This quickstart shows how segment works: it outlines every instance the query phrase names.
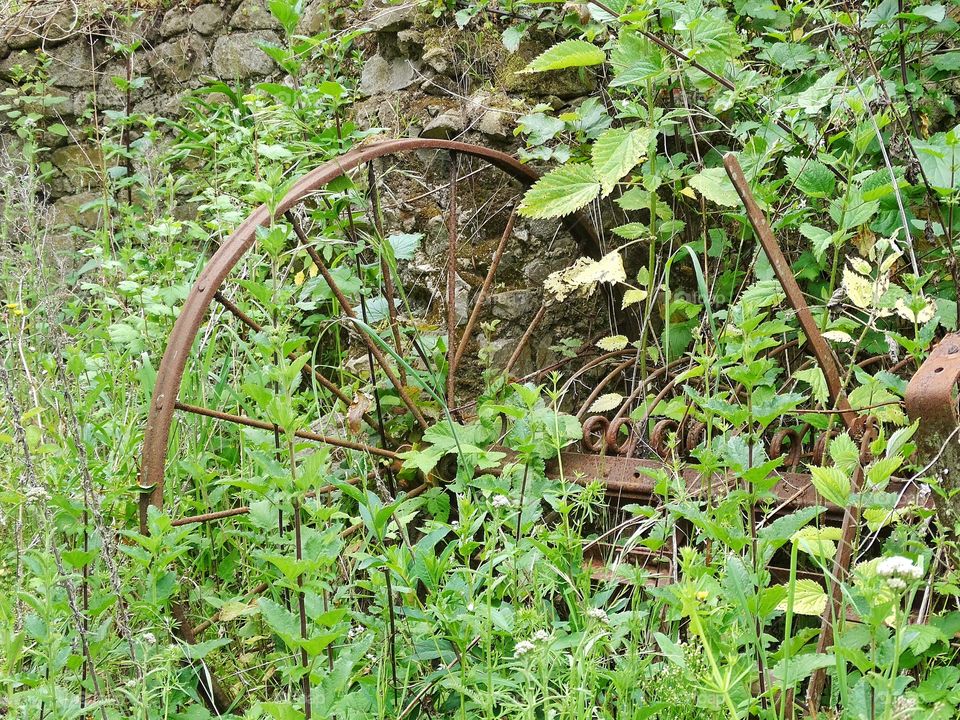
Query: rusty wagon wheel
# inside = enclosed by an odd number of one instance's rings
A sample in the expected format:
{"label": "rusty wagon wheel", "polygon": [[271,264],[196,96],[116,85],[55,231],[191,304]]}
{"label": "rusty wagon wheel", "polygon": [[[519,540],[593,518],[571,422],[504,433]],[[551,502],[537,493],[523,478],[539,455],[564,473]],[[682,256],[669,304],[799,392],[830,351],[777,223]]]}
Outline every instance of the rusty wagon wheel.
{"label": "rusty wagon wheel", "polygon": [[[219,247],[197,277],[172,330],[156,378],[143,443],[140,480],[140,531],[149,532],[150,507],[173,514],[173,526],[221,521],[250,512],[250,500],[208,481],[230,471],[182,449],[200,433],[240,467],[246,463],[245,438],[252,432],[273,439],[278,464],[293,457],[293,449],[280,447],[281,421],[257,401],[258,389],[277,387],[277,377],[269,370],[282,365],[298,378],[287,387],[301,422],[295,436],[331,449],[332,475],[350,483],[367,477],[393,492],[398,455],[409,435],[419,433],[443,414],[428,412],[432,399],[465,417],[483,365],[508,374],[549,312],[539,296],[543,277],[528,277],[524,308],[509,308],[527,329],[484,357],[484,323],[490,319],[491,295],[538,260],[544,249],[518,241],[517,206],[524,190],[539,178],[536,172],[506,154],[483,147],[445,140],[404,139],[367,144],[321,165],[295,182],[273,207],[261,206]],[[565,234],[571,254],[597,254],[598,242],[583,218],[571,215],[551,231]],[[180,638],[190,642],[212,622],[192,626],[182,605],[174,608]],[[204,513],[178,517],[176,497],[195,492]],[[301,529],[297,505],[292,518],[278,517],[277,532]],[[216,683],[204,690],[210,703],[224,709]],[[424,233],[424,245],[416,263],[408,249]],[[294,339],[279,350],[270,343],[278,334]],[[413,174],[403,164],[421,163]],[[332,493],[329,485],[310,494]]]}

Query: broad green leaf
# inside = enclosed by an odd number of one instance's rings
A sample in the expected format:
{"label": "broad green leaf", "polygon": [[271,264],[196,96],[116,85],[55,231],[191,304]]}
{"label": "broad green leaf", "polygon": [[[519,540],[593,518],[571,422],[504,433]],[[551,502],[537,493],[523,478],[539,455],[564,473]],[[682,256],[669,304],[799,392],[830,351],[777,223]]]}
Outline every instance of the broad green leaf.
{"label": "broad green leaf", "polygon": [[645,236],[649,234],[649,229],[645,224],[634,222],[619,226],[612,230],[615,234],[628,240],[634,240]]}
{"label": "broad green leaf", "polygon": [[824,374],[821,368],[817,367],[814,367],[796,371],[792,376],[796,379],[806,383],[810,386],[812,395],[819,404],[824,405],[828,402],[829,398],[828,388]]}
{"label": "broad green leaf", "polygon": [[592,164],[596,175],[600,182],[603,195],[608,195],[619,181],[644,158],[652,133],[647,129],[626,130],[618,128],[605,131],[596,140],[592,148]]}
{"label": "broad green leaf", "polygon": [[411,260],[423,238],[423,233],[399,233],[388,236],[388,241],[392,249],[395,259],[400,260]]}
{"label": "broad green leaf", "polygon": [[834,235],[828,231],[808,223],[803,223],[798,228],[799,232],[813,243],[813,249],[814,255],[818,261],[823,259],[826,250],[830,248],[833,242]]}
{"label": "broad green leaf", "polygon": [[805,679],[818,669],[826,668],[834,666],[836,662],[836,656],[831,654],[806,653],[783,659],[774,666],[771,672],[778,681],[792,687]]}
{"label": "broad green leaf", "polygon": [[618,42],[611,54],[611,64],[614,70],[615,77],[610,83],[610,87],[630,86],[659,77],[664,73],[663,51],[648,39],[634,32],[624,32],[619,35]]}
{"label": "broad green leaf", "polygon": [[699,192],[708,200],[724,207],[735,207],[741,204],[740,198],[723,168],[709,168],[703,170],[689,180],[689,185]]}
{"label": "broad green leaf", "polygon": [[805,194],[811,197],[827,198],[832,196],[835,190],[836,178],[826,165],[816,160],[794,157],[786,157],[785,162],[788,173],[798,189]]}
{"label": "broad green leaf", "polygon": [[835,466],[810,468],[812,482],[820,495],[835,505],[842,508],[846,507],[850,499],[851,483],[849,475]]}
{"label": "broad green leaf", "polygon": [[859,465],[860,461],[859,456],[859,449],[851,437],[846,433],[842,433],[831,440],[828,446],[828,452],[835,466],[849,475],[853,474]]}
{"label": "broad green leaf", "polygon": [[299,620],[287,609],[268,598],[260,598],[258,603],[262,616],[269,627],[289,644],[294,644],[299,637],[300,631]]}
{"label": "broad green leaf", "polygon": [[232,638],[220,638],[193,644],[186,644],[181,645],[182,652],[188,660],[196,661],[202,659],[211,652],[216,649],[227,645],[232,642]]}
{"label": "broad green leaf", "polygon": [[602,49],[584,40],[565,40],[551,47],[532,60],[522,72],[531,73],[562,69],[573,67],[583,67],[601,64],[606,61],[606,55]]}
{"label": "broad green leaf", "polygon": [[591,166],[586,164],[568,164],[552,170],[535,183],[526,193],[518,209],[520,215],[527,218],[542,219],[563,217],[579,210],[595,199],[600,192],[601,186]]}

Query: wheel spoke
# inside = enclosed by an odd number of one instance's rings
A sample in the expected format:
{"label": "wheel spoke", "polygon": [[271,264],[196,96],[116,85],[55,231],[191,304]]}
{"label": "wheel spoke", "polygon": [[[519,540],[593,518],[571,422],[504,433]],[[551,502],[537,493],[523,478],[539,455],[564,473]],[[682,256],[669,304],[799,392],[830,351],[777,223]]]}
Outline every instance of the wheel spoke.
{"label": "wheel spoke", "polygon": [[[184,403],[179,401],[175,403],[176,409],[206,417],[273,432],[276,426],[272,423],[245,416],[228,413],[204,407]],[[352,441],[327,436],[304,430],[296,430],[293,435],[302,439],[318,442],[336,447],[364,452],[395,460],[399,459],[399,455],[392,451]],[[280,432],[284,432],[283,428],[278,428]]]}
{"label": "wheel spoke", "polygon": [[[308,238],[296,218],[289,211],[286,216],[290,222],[296,234],[327,283],[341,307],[341,311],[349,318],[353,320],[357,319],[347,299],[337,284],[320,256],[309,242]],[[372,340],[366,334],[361,332],[360,334],[367,347],[380,365],[388,379],[397,391],[401,399],[424,430],[428,427],[428,423],[395,374],[381,351]],[[371,378],[371,382],[375,382],[375,378]]]}
{"label": "wheel spoke", "polygon": [[457,247],[457,163],[458,157],[456,153],[451,150],[450,155],[449,203],[448,214],[448,234],[446,296],[447,351],[448,367],[446,387],[446,398],[448,406],[453,406],[455,402],[455,372],[457,343],[456,332],[457,321],[456,312]]}

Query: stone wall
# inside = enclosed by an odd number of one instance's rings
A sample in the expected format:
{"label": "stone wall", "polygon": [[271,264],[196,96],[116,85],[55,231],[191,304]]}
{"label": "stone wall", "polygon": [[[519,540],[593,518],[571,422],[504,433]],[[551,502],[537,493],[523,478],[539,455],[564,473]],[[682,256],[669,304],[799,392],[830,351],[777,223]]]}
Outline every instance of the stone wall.
{"label": "stone wall", "polygon": [[[15,84],[19,68],[30,68],[48,56],[51,91],[63,99],[41,109],[42,114],[68,128],[67,135],[47,133],[45,139],[53,172],[46,184],[55,222],[63,226],[97,224],[99,211],[89,209],[101,195],[106,163],[91,130],[112,110],[175,119],[181,112],[184,96],[216,78],[241,91],[264,79],[283,81],[274,63],[257,45],[258,41],[280,42],[281,29],[266,7],[266,0],[232,0],[137,13],[134,20],[107,13],[80,18],[72,5],[55,0],[40,0],[1,26],[7,29],[0,36],[0,89]],[[539,102],[557,109],[573,105],[596,88],[594,76],[576,70],[536,75],[517,73],[553,39],[527,40],[512,54],[504,48],[498,27],[477,20],[461,30],[448,19],[438,20],[415,2],[382,5],[382,0],[369,0],[359,13],[347,17],[345,29],[365,27],[370,31],[358,41],[364,56],[358,84],[359,97],[352,110],[359,126],[382,128],[385,136],[454,138],[513,151],[520,145],[515,133],[517,119]],[[504,265],[512,276],[511,284],[493,296],[492,311],[506,325],[523,327],[539,305],[540,286],[547,273],[567,265],[581,253],[569,237],[559,238],[555,228],[518,223],[515,232],[523,249],[508,253]],[[441,253],[445,244],[445,229],[425,203],[396,221],[406,230],[428,231],[428,246]],[[330,9],[328,0],[315,0],[306,7],[298,32],[308,36],[321,30]],[[567,335],[569,321],[557,317],[549,334],[555,339]],[[483,242],[495,241],[506,216],[490,224]],[[113,78],[137,79],[128,96]],[[509,331],[502,342],[507,355],[518,334]],[[133,54],[117,52],[117,46],[135,44]],[[0,124],[0,140],[9,150],[11,143]],[[581,323],[598,315],[591,309],[579,317]]]}

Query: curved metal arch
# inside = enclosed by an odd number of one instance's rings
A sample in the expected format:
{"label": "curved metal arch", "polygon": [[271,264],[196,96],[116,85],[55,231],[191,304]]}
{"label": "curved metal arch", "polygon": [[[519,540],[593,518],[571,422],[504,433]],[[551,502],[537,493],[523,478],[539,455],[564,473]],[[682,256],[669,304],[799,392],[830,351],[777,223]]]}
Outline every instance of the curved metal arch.
{"label": "curved metal arch", "polygon": [[[540,178],[539,173],[510,155],[481,146],[456,141],[416,138],[383,141],[356,148],[312,170],[296,182],[280,202],[273,215],[265,205],[260,206],[227,238],[205,266],[191,289],[171,332],[158,371],[148,414],[142,449],[139,484],[149,496],[149,503],[160,509],[163,504],[164,477],[170,428],[187,360],[204,317],[217,291],[229,273],[254,244],[257,228],[267,226],[311,194],[361,165],[383,156],[421,150],[445,150],[482,159],[529,187]],[[564,224],[585,251],[599,258],[599,243],[590,226],[580,214],[563,218]]]}

